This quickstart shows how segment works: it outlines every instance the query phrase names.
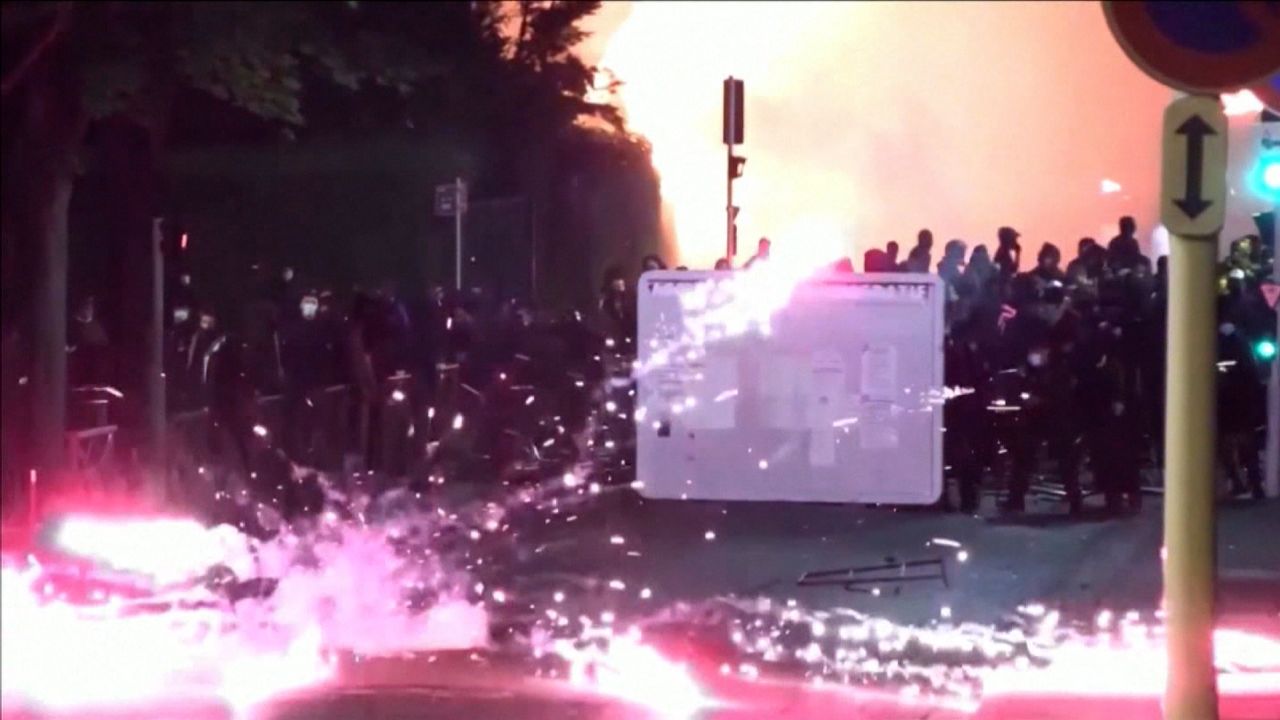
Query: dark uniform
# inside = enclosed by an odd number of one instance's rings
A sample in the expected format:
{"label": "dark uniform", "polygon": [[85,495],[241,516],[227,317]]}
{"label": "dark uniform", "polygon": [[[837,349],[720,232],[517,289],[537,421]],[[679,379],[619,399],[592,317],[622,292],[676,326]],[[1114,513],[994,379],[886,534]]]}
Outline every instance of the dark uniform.
{"label": "dark uniform", "polygon": [[1123,350],[1125,344],[1123,327],[1102,320],[1094,329],[1088,342],[1088,360],[1080,370],[1080,397],[1095,484],[1105,497],[1108,511],[1119,512],[1126,501],[1130,509],[1136,511],[1141,506],[1140,471],[1142,421],[1132,360]]}
{"label": "dark uniform", "polygon": [[330,324],[318,317],[308,319],[298,316],[284,328],[281,346],[281,356],[285,378],[284,394],[286,426],[285,449],[289,456],[298,462],[311,463],[314,450],[318,405],[321,401],[320,393],[334,373],[329,366],[335,353],[336,338]]}
{"label": "dark uniform", "polygon": [[975,322],[971,320],[956,324],[948,334],[945,353],[945,382],[948,387],[966,393],[949,399],[944,407],[944,451],[945,465],[959,483],[960,512],[973,513],[978,509],[980,497],[980,484],[985,455],[984,446],[989,436],[989,424],[985,408],[987,400],[990,369],[982,352]]}
{"label": "dark uniform", "polygon": [[1064,306],[1060,297],[1027,302],[1029,278],[1020,275],[1014,295],[1023,299],[1022,308],[1006,328],[1004,339],[1004,365],[1006,369],[1020,371],[1023,382],[1017,399],[1020,409],[1013,425],[1009,448],[1013,457],[1013,474],[1005,509],[1017,511],[1024,509],[1025,500],[1040,445],[1047,442],[1050,455],[1057,463],[1071,512],[1079,513],[1082,501],[1078,475],[1080,422],[1071,369],[1081,333],[1081,318],[1076,312]]}
{"label": "dark uniform", "polygon": [[[1217,412],[1219,457],[1227,472],[1233,496],[1249,492],[1257,499],[1264,497],[1260,462],[1263,434],[1258,430],[1266,425],[1266,393],[1261,370],[1255,362],[1246,331],[1247,321],[1239,312],[1223,312],[1225,321],[1221,324],[1218,337],[1218,352],[1219,358]],[[1241,475],[1247,477],[1248,487],[1243,484]]]}

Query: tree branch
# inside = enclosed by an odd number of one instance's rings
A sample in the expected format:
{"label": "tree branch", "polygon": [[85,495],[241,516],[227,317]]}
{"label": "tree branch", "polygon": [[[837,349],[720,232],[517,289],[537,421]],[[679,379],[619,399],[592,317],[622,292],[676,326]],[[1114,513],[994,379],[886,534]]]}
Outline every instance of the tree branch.
{"label": "tree branch", "polygon": [[528,12],[525,3],[521,2],[518,5],[520,15],[519,18],[519,26],[516,38],[516,43],[513,52],[513,59],[517,61],[522,60],[527,36],[527,30]]}
{"label": "tree branch", "polygon": [[66,29],[69,23],[72,6],[72,2],[59,2],[56,16],[45,32],[10,73],[0,81],[0,96],[7,97],[13,89],[17,87],[35,64],[49,49],[58,38]]}

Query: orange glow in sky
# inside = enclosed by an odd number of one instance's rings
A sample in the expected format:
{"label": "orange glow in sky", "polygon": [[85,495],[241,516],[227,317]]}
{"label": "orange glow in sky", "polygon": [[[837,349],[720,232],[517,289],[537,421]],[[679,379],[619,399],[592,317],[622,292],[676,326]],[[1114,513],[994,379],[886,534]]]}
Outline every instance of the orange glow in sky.
{"label": "orange glow in sky", "polygon": [[1023,233],[1024,269],[1042,241],[1056,242],[1070,258],[1080,237],[1111,238],[1119,214],[1134,214],[1146,239],[1155,220],[1161,112],[1172,93],[1135,69],[1111,38],[1098,3],[797,3],[644,2],[606,4],[593,42],[599,63],[623,81],[619,96],[632,129],[649,137],[683,263],[709,267],[724,248],[725,148],[721,142],[721,81],[731,74],[746,81],[746,175],[736,183],[741,250],[749,254],[760,236],[799,245],[818,262],[849,253],[860,269],[864,250],[898,239],[905,255],[920,227],[933,229],[938,247],[952,237],[993,245],[997,227],[1010,224]]}

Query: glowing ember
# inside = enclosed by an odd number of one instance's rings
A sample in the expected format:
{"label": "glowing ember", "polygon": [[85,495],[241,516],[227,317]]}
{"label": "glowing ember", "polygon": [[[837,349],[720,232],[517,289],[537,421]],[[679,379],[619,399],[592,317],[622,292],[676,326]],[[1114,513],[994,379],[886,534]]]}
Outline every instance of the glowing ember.
{"label": "glowing ember", "polygon": [[591,634],[591,643],[559,642],[553,650],[570,663],[570,683],[628,702],[647,707],[665,720],[679,720],[692,717],[701,710],[715,706],[713,701],[705,696],[685,666],[672,662],[654,649],[642,643],[638,632],[618,636],[605,630]]}
{"label": "glowing ember", "polygon": [[[59,552],[81,559],[73,571],[8,558],[3,568],[2,684],[5,708],[53,709],[120,708],[170,702],[219,704],[239,710],[286,692],[326,681],[332,674],[329,651],[348,650],[368,655],[481,646],[489,642],[486,612],[461,597],[466,575],[446,571],[434,556],[406,556],[392,547],[406,522],[428,522],[429,516],[381,527],[341,523],[330,512],[314,533],[285,532],[268,541],[257,541],[226,526],[207,528],[187,518],[63,517],[52,538]],[[121,573],[131,574],[127,594],[120,590]],[[71,601],[87,591],[90,602]]]}
{"label": "glowing ember", "polygon": [[[244,551],[243,537],[228,527],[211,531],[193,520],[168,518],[100,518],[72,515],[63,519],[58,529],[55,541],[60,548],[72,554],[97,560],[118,569],[151,576],[158,583],[164,584],[190,579],[237,551]],[[238,539],[241,547],[235,548]]]}

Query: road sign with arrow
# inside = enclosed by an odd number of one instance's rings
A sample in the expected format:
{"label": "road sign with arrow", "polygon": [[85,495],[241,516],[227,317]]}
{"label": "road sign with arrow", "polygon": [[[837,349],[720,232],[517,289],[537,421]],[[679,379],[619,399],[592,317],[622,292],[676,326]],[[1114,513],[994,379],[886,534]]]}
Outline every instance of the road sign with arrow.
{"label": "road sign with arrow", "polygon": [[1171,233],[1186,236],[1207,236],[1218,232],[1223,226],[1226,202],[1227,121],[1217,97],[1189,96],[1173,101],[1165,111],[1162,137],[1163,159],[1161,199],[1161,221]]}

